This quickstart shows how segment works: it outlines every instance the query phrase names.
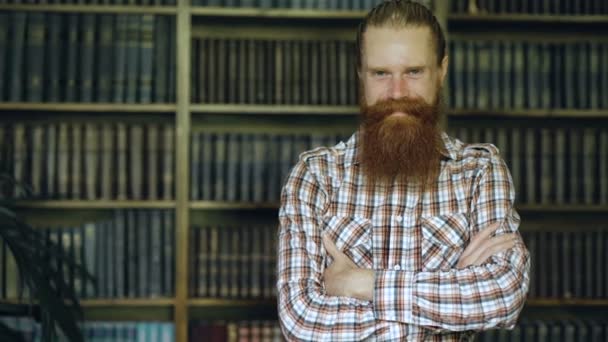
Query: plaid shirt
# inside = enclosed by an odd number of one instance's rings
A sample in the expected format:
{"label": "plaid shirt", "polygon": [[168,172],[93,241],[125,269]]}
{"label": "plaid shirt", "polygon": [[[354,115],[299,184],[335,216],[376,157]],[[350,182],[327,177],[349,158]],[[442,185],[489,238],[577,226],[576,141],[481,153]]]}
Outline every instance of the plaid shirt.
{"label": "plaid shirt", "polygon": [[[287,340],[326,341],[377,340],[456,341],[467,339],[479,330],[494,328],[512,328],[524,304],[529,284],[529,255],[518,233],[520,218],[513,206],[515,196],[511,176],[496,147],[489,144],[465,144],[442,133],[445,150],[442,154],[441,171],[435,187],[423,193],[415,187],[402,183],[371,186],[365,182],[357,158],[358,132],[346,144],[342,142],[332,148],[319,148],[302,154],[290,175],[281,195],[279,244],[278,249],[278,309],[282,330]],[[325,295],[322,278],[324,271],[332,262],[322,245],[321,232],[328,232],[338,248],[360,267],[375,270],[373,301]],[[513,249],[493,255],[484,265],[456,269],[455,265],[472,237],[481,230],[494,222],[502,222],[496,234],[516,233],[520,238]]]}

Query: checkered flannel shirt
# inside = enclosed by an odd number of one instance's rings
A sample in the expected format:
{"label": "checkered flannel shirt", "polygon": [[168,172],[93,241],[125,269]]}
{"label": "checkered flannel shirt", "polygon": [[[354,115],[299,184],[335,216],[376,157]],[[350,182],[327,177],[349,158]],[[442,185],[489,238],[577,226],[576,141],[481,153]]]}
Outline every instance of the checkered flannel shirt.
{"label": "checkered flannel shirt", "polygon": [[[281,197],[278,255],[278,303],[279,319],[284,336],[289,340],[320,341],[388,340],[437,341],[456,341],[469,339],[476,331],[494,328],[512,328],[524,304],[529,284],[529,254],[518,232],[520,218],[513,206],[515,194],[510,174],[496,147],[489,144],[465,144],[442,133],[445,149],[442,153],[441,170],[435,187],[423,193],[413,186],[400,182],[372,187],[364,181],[357,155],[359,133],[355,133],[348,141],[329,148],[322,147],[302,154],[284,186]],[[322,232],[327,232],[340,250],[360,267],[375,270],[373,301],[367,301],[346,297],[330,296],[325,293],[322,275],[332,260],[323,247],[321,237]],[[495,222],[501,222],[496,234],[515,233],[520,237],[515,247],[494,255],[482,265],[456,269],[455,265],[472,237],[482,229]]]}

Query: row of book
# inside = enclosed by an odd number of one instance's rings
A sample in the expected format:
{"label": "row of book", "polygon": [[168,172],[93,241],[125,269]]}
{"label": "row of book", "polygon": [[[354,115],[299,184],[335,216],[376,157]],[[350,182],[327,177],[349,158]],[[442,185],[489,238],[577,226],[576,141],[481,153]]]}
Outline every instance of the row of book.
{"label": "row of book", "polygon": [[486,13],[498,13],[502,14],[507,13],[532,14],[555,14],[578,15],[595,15],[608,13],[608,3],[604,0],[587,0],[583,1],[571,0],[537,0],[533,1],[523,0],[514,0],[510,1],[496,0],[452,0],[450,3],[450,11],[453,13],[469,13],[473,14]]}
{"label": "row of book", "polygon": [[191,267],[190,292],[194,297],[227,298],[276,298],[276,262],[277,226],[252,226],[193,226],[189,258]]}
{"label": "row of book", "polygon": [[448,44],[450,58],[449,79],[449,106],[456,109],[602,109],[608,108],[608,68],[602,61],[608,60],[608,43],[582,41],[573,43],[509,41],[491,40],[467,40],[453,39]]}
{"label": "row of book", "polygon": [[[448,106],[457,109],[608,109],[608,67],[600,62],[608,58],[608,44],[599,42],[555,43],[537,43],[521,41],[451,40],[448,47],[450,57]],[[192,58],[192,101],[198,103],[346,105],[356,105],[358,101],[358,92],[355,61],[356,53],[353,42],[337,40],[275,40],[200,38],[193,41]]]}
{"label": "row of book", "polygon": [[529,298],[548,298],[569,299],[573,298],[608,299],[608,269],[605,263],[599,260],[608,260],[608,231],[602,228],[575,231],[524,231],[522,235],[531,256],[531,264]]}
{"label": "row of book", "polygon": [[0,82],[0,101],[115,103],[166,103],[175,101],[175,31],[174,18],[168,16],[140,15],[129,15],[26,12],[0,12]]}
{"label": "row of book", "polygon": [[[276,294],[275,284],[276,278],[274,270],[276,262],[276,227],[248,226],[216,226],[194,227],[190,251],[191,268],[190,293],[196,297],[249,298],[273,298]],[[529,299],[552,298],[569,299],[573,298],[602,299],[608,298],[608,271],[605,264],[597,261],[608,259],[608,251],[604,248],[608,243],[608,233],[603,228],[580,231],[533,231],[523,230],[522,235],[531,255],[532,265]]]}
{"label": "row of book", "polygon": [[[199,6],[222,7],[268,8],[308,9],[328,10],[368,10],[384,0],[294,0],[192,0],[192,6]],[[434,9],[434,0],[418,0],[417,2],[422,4],[430,9]]]}
{"label": "row of book", "polygon": [[[19,123],[0,125],[0,165],[19,181],[32,186],[34,199],[137,199],[172,199],[175,181],[174,128],[170,124],[84,123],[71,122]],[[608,204],[608,132],[605,128],[588,126],[558,127],[476,127],[455,125],[449,126],[448,133],[468,143],[487,142],[497,146],[508,165],[515,182],[518,204]],[[348,140],[348,135],[321,133],[308,134],[213,132],[194,132],[191,136],[191,199],[239,202],[278,202],[282,184],[301,153],[320,146],[332,146],[339,142]]]}
{"label": "row of book", "polygon": [[225,103],[347,105],[358,103],[354,41],[325,40],[321,41],[301,40],[221,39],[217,38],[194,38],[192,50],[192,101],[200,103]]}
{"label": "row of book", "polygon": [[[147,298],[172,297],[174,292],[175,256],[175,223],[173,210],[115,210],[111,219],[88,223],[74,227],[60,227],[40,228],[49,243],[53,242],[85,267],[95,278],[94,282],[84,280],[84,275],[69,268],[64,264],[58,264],[64,269],[65,277],[73,286],[77,293],[83,298]],[[2,244],[0,254],[0,292],[3,298],[17,299],[21,289],[15,260],[5,244]]]}
{"label": "row of book", "polygon": [[568,127],[563,124],[556,127],[543,126],[539,127],[532,125],[526,128],[518,126],[514,127],[489,125],[485,127],[474,127],[464,124],[449,125],[448,133],[468,143],[485,142],[495,144],[510,170],[515,186],[516,197],[519,204],[561,205],[566,204],[608,204],[608,129],[586,125]]}
{"label": "row of book", "polygon": [[[175,327],[173,323],[149,321],[143,322],[132,322],[126,321],[118,322],[104,321],[88,321],[80,326],[86,342],[175,342]],[[25,340],[29,342],[44,342],[40,323],[29,317],[0,317],[0,321],[15,330],[20,332]],[[58,339],[52,339],[56,342],[69,342],[69,339],[58,329]]]}
{"label": "row of book", "polygon": [[278,202],[282,185],[285,181],[291,169],[296,163],[300,154],[305,151],[321,146],[332,146],[341,141],[347,141],[349,137],[336,134],[322,134],[318,133],[306,134],[280,134],[205,132],[194,132],[191,137],[191,200],[202,200],[252,202]]}
{"label": "row of book", "polygon": [[16,180],[30,185],[33,189],[33,197],[37,199],[85,199],[89,200],[134,199],[172,199],[174,195],[175,143],[174,126],[170,124],[150,123],[146,124],[79,122],[19,122],[11,124],[0,125],[0,146],[3,152],[0,158],[0,164],[5,164],[4,170],[9,170]]}
{"label": "row of book", "polygon": [[278,322],[274,321],[263,321],[259,320],[241,321],[190,321],[189,331],[190,341],[195,342],[203,341],[210,342],[281,342],[285,341],[282,335]]}
{"label": "row of book", "polygon": [[489,330],[479,333],[476,340],[482,342],[510,341],[527,342],[560,341],[565,342],[603,342],[608,340],[608,322],[604,319],[593,320],[591,319],[530,319],[522,318],[515,326],[512,330],[502,329]]}

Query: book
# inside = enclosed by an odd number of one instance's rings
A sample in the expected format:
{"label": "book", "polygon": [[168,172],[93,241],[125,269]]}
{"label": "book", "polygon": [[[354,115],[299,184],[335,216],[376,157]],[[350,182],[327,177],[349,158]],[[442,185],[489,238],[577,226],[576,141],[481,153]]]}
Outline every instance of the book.
{"label": "book", "polygon": [[[139,103],[151,103],[153,94],[153,84],[154,50],[155,16],[150,14],[142,14],[140,19],[139,56],[139,67],[138,74],[139,80],[137,82],[138,97],[137,98]],[[167,33],[160,33],[161,35]]]}
{"label": "book", "polygon": [[9,35],[9,50],[11,53],[9,60],[11,61],[9,70],[14,70],[8,74],[8,76],[10,87],[8,87],[8,100],[15,102],[23,101],[25,99],[24,94],[24,85],[25,83],[23,79],[25,75],[22,74],[24,59],[27,12],[13,12],[11,15],[11,19]]}
{"label": "book", "polygon": [[[26,80],[25,100],[35,102],[42,102],[43,96],[43,66],[45,59],[45,53],[44,42],[46,34],[45,13],[41,12],[32,12],[27,14],[26,35],[26,59],[27,67],[23,69],[27,73]],[[13,72],[17,71],[13,69]]]}
{"label": "book", "polygon": [[96,31],[95,31],[97,16],[92,14],[82,14],[81,18],[80,35],[80,68],[79,73],[81,80],[79,90],[80,90],[79,101],[88,103],[93,102],[94,94],[93,83],[94,81],[93,76],[95,48]]}
{"label": "book", "polygon": [[68,153],[70,153],[71,171],[71,194],[70,198],[75,199],[80,199],[82,191],[82,161],[83,163],[82,152],[83,143],[82,134],[82,125],[79,123],[72,123],[70,129],[71,127],[71,139],[70,143],[71,149]]}
{"label": "book", "polygon": [[85,132],[84,146],[85,164],[85,172],[84,170],[86,188],[85,189],[86,196],[83,196],[88,200],[94,200],[98,198],[98,179],[99,181],[98,174],[100,152],[99,127],[93,123],[86,123],[84,128]]}

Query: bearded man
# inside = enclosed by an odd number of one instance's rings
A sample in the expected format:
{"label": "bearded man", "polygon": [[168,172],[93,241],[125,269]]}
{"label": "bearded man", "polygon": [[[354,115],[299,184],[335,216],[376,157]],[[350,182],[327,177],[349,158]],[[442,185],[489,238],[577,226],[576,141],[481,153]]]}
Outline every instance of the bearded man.
{"label": "bearded man", "polygon": [[446,135],[437,125],[441,109],[441,90],[448,68],[445,39],[436,18],[423,6],[413,2],[393,0],[383,2],[370,11],[360,26],[357,37],[360,90],[361,126],[347,142],[303,153],[283,188],[281,199],[278,256],[278,311],[283,334],[289,340],[324,341],[378,340],[415,341],[462,341],[485,329],[513,327],[525,301],[529,282],[529,255],[518,231],[520,219],[513,206],[515,196],[511,176],[497,149],[489,144],[465,144]]}

